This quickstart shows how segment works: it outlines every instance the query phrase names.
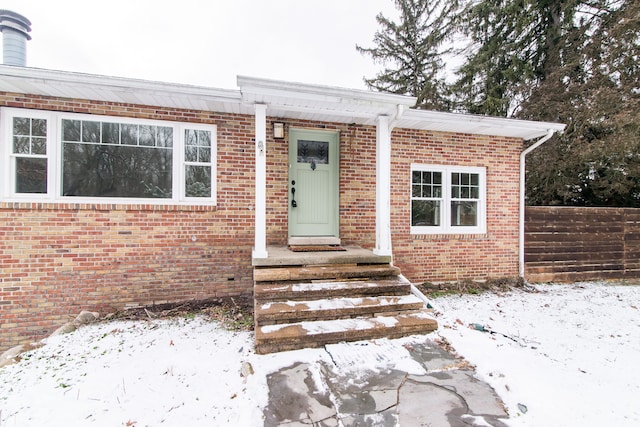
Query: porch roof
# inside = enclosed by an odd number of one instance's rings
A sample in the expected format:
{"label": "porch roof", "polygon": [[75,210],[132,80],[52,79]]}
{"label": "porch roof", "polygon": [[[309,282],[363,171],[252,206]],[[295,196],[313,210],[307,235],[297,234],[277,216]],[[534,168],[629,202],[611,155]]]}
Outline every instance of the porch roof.
{"label": "porch roof", "polygon": [[305,84],[241,76],[237,78],[239,90],[220,89],[208,87],[43,69],[0,65],[0,91],[27,94],[187,109],[244,114],[253,114],[255,103],[268,104],[268,117],[374,125],[379,116],[389,116],[396,128],[402,128],[500,136],[530,139],[541,137],[550,130],[563,131],[564,125],[556,123],[539,122],[411,109],[417,99],[413,97],[318,85]]}

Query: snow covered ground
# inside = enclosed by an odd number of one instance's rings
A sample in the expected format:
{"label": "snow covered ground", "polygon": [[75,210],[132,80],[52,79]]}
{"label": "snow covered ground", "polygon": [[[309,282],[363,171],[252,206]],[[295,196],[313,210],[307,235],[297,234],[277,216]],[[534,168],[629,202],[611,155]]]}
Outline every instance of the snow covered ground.
{"label": "snow covered ground", "polygon": [[[252,348],[252,334],[245,332],[229,332],[204,317],[147,321],[116,321],[85,326],[68,335],[49,338],[45,346],[24,355],[20,363],[0,369],[0,427],[59,426],[210,426],[214,425],[259,426],[268,394],[266,375],[296,362],[331,361],[323,349],[303,350],[270,355],[255,355]],[[477,367],[478,376],[491,384],[505,401],[514,426],[640,426],[640,311],[640,287],[584,283],[580,284],[536,286],[538,293],[517,292],[443,297],[433,301],[441,327],[431,338],[445,338],[460,354]]]}
{"label": "snow covered ground", "polygon": [[[618,286],[590,283],[579,283],[571,285],[549,285],[535,286],[539,293],[512,292],[501,296],[493,294],[439,298],[434,303],[441,314],[439,334],[447,339],[459,353],[476,366],[478,376],[491,384],[506,404],[514,426],[640,426],[640,286]],[[493,330],[493,334],[470,328],[470,324],[479,324]]]}

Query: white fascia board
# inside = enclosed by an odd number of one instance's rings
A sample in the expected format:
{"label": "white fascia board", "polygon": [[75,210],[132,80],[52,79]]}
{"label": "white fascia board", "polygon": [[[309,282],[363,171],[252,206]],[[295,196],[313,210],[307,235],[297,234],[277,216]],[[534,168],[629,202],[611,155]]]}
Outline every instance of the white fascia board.
{"label": "white fascia board", "polygon": [[549,130],[553,130],[560,133],[563,132],[566,125],[559,123],[534,121],[475,115],[455,113],[451,113],[412,109],[404,114],[397,127],[403,127],[403,120],[407,122],[421,122],[432,123],[437,130],[443,130],[453,132],[471,133],[521,138],[528,140],[546,135]]}
{"label": "white fascia board", "polygon": [[219,89],[193,85],[160,82],[137,79],[97,75],[55,70],[0,65],[0,78],[11,79],[14,86],[19,85],[18,80],[22,79],[31,84],[37,83],[56,86],[59,90],[64,91],[64,86],[72,86],[77,90],[78,86],[83,86],[95,89],[105,89],[120,92],[129,92],[133,91],[165,96],[173,96],[177,97],[194,96],[199,98],[221,102],[239,103],[241,98],[238,90]]}
{"label": "white fascia board", "polygon": [[[237,76],[237,83],[243,95],[243,100],[254,103],[255,99],[249,99],[252,95],[270,98],[284,97],[312,101],[317,101],[333,103],[347,103],[371,105],[375,104],[386,105],[404,105],[408,107],[415,105],[417,98],[408,96],[354,89],[348,89],[330,86],[307,84],[242,76]],[[268,98],[263,100],[268,102]]]}

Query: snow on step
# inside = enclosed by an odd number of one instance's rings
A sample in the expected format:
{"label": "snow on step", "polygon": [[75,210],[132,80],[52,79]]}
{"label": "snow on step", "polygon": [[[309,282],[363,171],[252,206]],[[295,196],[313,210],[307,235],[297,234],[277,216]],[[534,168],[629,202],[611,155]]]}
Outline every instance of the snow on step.
{"label": "snow on step", "polygon": [[260,341],[265,340],[290,339],[301,339],[314,336],[346,333],[356,331],[363,331],[376,329],[385,331],[397,327],[408,327],[416,331],[430,332],[437,328],[437,322],[427,310],[393,316],[379,316],[368,318],[359,318],[313,321],[305,321],[296,323],[269,325],[262,326],[256,329],[256,339]]}
{"label": "snow on step", "polygon": [[331,296],[349,296],[378,294],[380,295],[406,293],[410,293],[410,282],[400,279],[386,279],[388,280],[368,281],[327,281],[307,283],[281,283],[257,284],[254,289],[256,298],[260,300],[268,300],[266,299],[279,300],[292,298],[295,299],[303,299],[307,295],[320,296],[324,297]]}
{"label": "snow on step", "polygon": [[259,309],[264,310],[294,311],[301,310],[309,311],[326,310],[333,310],[364,307],[383,307],[393,305],[401,305],[414,304],[423,305],[422,300],[411,294],[402,296],[386,296],[374,297],[352,298],[326,299],[319,300],[303,301],[270,302],[261,305]]}

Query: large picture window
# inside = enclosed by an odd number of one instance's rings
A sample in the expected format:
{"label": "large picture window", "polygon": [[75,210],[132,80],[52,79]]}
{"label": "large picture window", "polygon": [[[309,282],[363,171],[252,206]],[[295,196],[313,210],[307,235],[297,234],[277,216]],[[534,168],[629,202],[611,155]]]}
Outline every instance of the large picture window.
{"label": "large picture window", "polygon": [[411,233],[416,234],[455,233],[486,233],[486,196],[485,181],[486,173],[484,168],[419,165],[413,164],[411,170]]}
{"label": "large picture window", "polygon": [[11,134],[10,172],[3,177],[3,198],[30,199],[109,199],[126,203],[141,201],[164,203],[176,202],[215,204],[215,173],[216,139],[215,126],[62,113],[6,108],[2,110],[3,135]]}

